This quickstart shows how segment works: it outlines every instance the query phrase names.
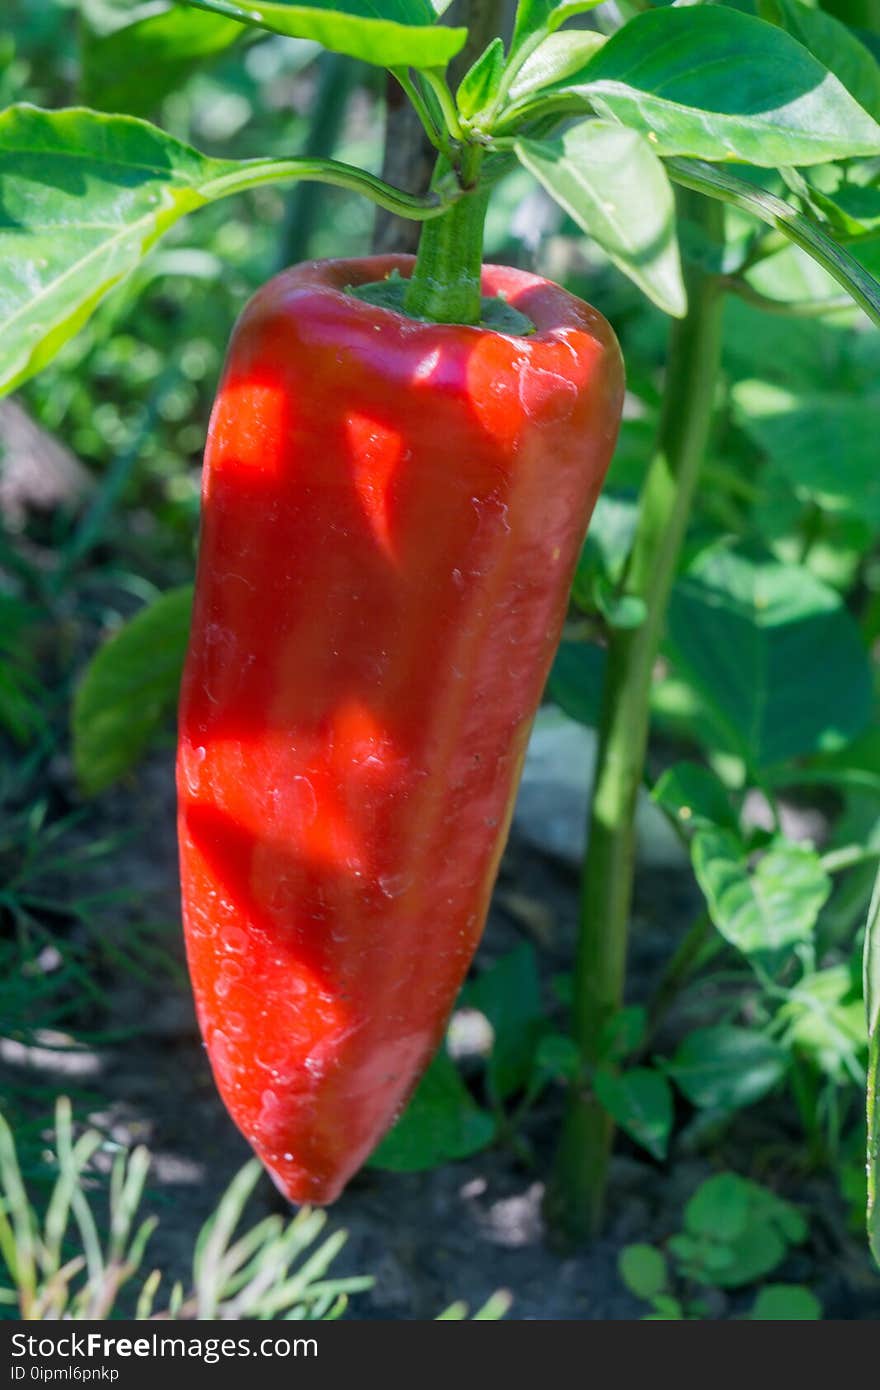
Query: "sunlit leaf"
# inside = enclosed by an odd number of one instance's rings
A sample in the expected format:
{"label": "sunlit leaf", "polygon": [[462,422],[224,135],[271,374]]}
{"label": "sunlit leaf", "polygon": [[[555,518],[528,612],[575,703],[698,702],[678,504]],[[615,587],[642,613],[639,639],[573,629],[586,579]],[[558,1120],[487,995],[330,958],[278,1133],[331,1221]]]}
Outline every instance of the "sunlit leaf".
{"label": "sunlit leaf", "polygon": [[678,317],[685,313],[686,299],[676,236],[674,200],[665,170],[645,140],[636,132],[606,121],[587,121],[573,127],[555,141],[518,140],[516,149],[519,160],[534,174],[564,210],[659,307]]}
{"label": "sunlit leaf", "polygon": [[880,146],[880,128],[834,75],[783,30],[728,7],[710,5],[656,9],[637,16],[610,38],[578,74],[547,90],[559,102],[580,98],[601,113],[643,132],[658,154],[696,156],[710,161],[741,160],[758,166],[805,165],[835,158],[875,154]]}
{"label": "sunlit leaf", "polygon": [[831,881],[812,847],[778,838],[753,868],[739,838],[730,832],[716,829],[699,830],[691,845],[695,873],[706,900],[713,921],[723,937],[749,957],[769,964],[781,952],[811,938],[820,911],[831,892]]}
{"label": "sunlit leaf", "polygon": [[450,0],[313,0],[309,3],[282,3],[258,0],[184,0],[184,2],[245,24],[288,36],[316,41],[328,49],[381,66],[443,67],[464,46],[467,29],[437,25],[436,20],[448,7]]}
{"label": "sunlit leaf", "polygon": [[19,104],[0,114],[0,394],[39,370],[86,321],[106,293],[139,263],[159,237],[181,216],[213,200],[270,181],[306,178],[358,190],[394,211],[418,217],[426,202],[406,194],[386,198],[387,187],[369,173],[330,160],[310,159],[212,160],[148,123],[125,116],[106,116],[79,108],[50,112]]}

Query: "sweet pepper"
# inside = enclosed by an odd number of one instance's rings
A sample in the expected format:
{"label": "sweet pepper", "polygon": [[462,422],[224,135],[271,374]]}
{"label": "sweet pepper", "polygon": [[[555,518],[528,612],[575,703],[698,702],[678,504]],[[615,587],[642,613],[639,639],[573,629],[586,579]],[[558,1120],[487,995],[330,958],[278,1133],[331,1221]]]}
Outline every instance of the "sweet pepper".
{"label": "sweet pepper", "polygon": [[180,855],[187,950],[199,1018],[217,1085],[233,1118],[286,1194],[297,1201],[332,1202],[401,1111],[438,1043],[482,931],[534,715],[560,634],[577,555],[614,446],[622,402],[623,370],[616,339],[600,314],[554,284],[518,269],[484,266],[482,293],[519,311],[534,329],[528,333],[421,321],[356,296],[358,286],[412,273],[407,256],[307,263],[277,276],[255,294],[235,329],[210,425],[194,618],[181,700],[178,766]]}

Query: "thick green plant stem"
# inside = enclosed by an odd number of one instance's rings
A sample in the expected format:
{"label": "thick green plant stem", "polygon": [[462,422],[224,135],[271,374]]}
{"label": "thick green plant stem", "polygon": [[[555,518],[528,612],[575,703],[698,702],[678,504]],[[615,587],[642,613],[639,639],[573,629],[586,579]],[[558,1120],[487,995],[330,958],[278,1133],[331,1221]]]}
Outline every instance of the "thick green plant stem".
{"label": "thick green plant stem", "polygon": [[[412,316],[442,323],[477,324],[481,315],[481,274],[484,228],[489,192],[477,186],[481,153],[474,147],[464,149],[458,175],[461,186],[468,191],[441,216],[423,225],[414,270],[408,286],[404,304],[406,312]],[[435,187],[439,179],[448,179],[448,164],[441,156],[435,174]]]}
{"label": "thick green plant stem", "polygon": [[[656,445],[640,498],[639,520],[624,583],[625,592],[643,599],[647,614],[640,628],[611,630],[596,774],[582,884],[582,904],[574,983],[573,1030],[584,1059],[584,1083],[571,1092],[554,1178],[548,1198],[548,1214],[557,1231],[571,1242],[595,1236],[602,1220],[613,1124],[592,1093],[589,1074],[602,1059],[602,1035],[621,1005],[634,874],[636,798],[642,779],[648,737],[650,689],[669,597],[687,527],[695,488],[709,435],[720,355],[722,288],[718,278],[695,266],[687,269],[688,313],[671,327],[663,404]],[[718,204],[688,192],[679,196],[679,215],[700,227],[702,241],[723,239],[723,211]]]}

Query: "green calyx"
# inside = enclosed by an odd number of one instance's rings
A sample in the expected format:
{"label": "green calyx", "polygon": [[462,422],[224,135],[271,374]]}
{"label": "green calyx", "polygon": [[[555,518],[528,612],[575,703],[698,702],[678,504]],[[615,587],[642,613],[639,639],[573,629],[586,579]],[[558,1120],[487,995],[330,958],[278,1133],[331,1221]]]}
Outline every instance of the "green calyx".
{"label": "green calyx", "polygon": [[[437,322],[426,316],[414,314],[407,308],[407,296],[411,282],[394,270],[386,279],[355,287],[347,287],[346,292],[363,301],[422,322]],[[510,336],[529,337],[536,331],[534,323],[500,296],[480,296],[480,308],[477,326]]]}

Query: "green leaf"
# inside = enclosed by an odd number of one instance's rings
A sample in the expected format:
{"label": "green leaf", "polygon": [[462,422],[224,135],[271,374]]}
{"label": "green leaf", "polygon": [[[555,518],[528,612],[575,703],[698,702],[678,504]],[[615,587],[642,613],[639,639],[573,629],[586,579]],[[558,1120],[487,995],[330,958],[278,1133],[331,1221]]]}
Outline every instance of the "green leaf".
{"label": "green leaf", "polygon": [[496,1096],[502,1100],[525,1085],[531,1072],[537,1033],[544,1019],[535,949],[530,944],[524,944],[499,959],[491,968],[480,975],[465,991],[463,1002],[485,1014],[493,1028],[494,1041],[489,1063],[489,1079]]}
{"label": "green leaf", "polygon": [[519,0],[517,7],[512,48],[516,50],[523,41],[539,31],[553,32],[571,17],[592,10],[604,0]]}
{"label": "green leaf", "polygon": [[519,140],[514,148],[521,163],[539,180],[555,200],[622,270],[665,312],[681,317],[687,304],[676,237],[673,195],[665,171],[645,140],[635,132],[605,121],[587,121],[574,126],[555,141]]}
{"label": "green leaf", "polygon": [[594,1090],[601,1105],[630,1137],[660,1160],[665,1159],[673,1121],[672,1093],[667,1080],[661,1073],[647,1068],[638,1068],[618,1074],[601,1068],[594,1074]]}
{"label": "green leaf", "polygon": [[759,0],[759,11],[762,18],[784,29],[806,48],[830,71],[836,76],[858,102],[876,119],[880,118],[880,66],[868,48],[839,20],[798,0]]}
{"label": "green leaf", "polygon": [[635,532],[638,516],[638,503],[634,497],[617,495],[606,487],[596,502],[588,533],[580,554],[572,588],[572,600],[586,612],[591,613],[596,609],[596,584],[599,579],[605,579],[611,586],[617,586],[622,576]]}
{"label": "green leaf", "polygon": [[573,1082],[577,1081],[581,1074],[583,1066],[581,1054],[577,1045],[569,1035],[554,1033],[547,1033],[540,1038],[535,1049],[533,1063],[534,1073],[548,1077],[561,1078]]}
{"label": "green leaf", "polygon": [[138,115],[149,114],[167,94],[177,89],[198,65],[226,50],[243,32],[242,26],[232,19],[169,5],[161,9],[151,0],[140,4],[87,0],[80,8],[80,93],[85,103],[105,111]]}
{"label": "green leaf", "polygon": [[754,1199],[752,1184],[731,1173],[723,1173],[704,1181],[688,1203],[685,1212],[685,1228],[695,1236],[708,1235],[721,1242],[734,1241],[746,1231]]}
{"label": "green leaf", "polygon": [[825,509],[865,519],[875,531],[880,531],[880,470],[877,466],[877,423],[880,418],[880,397],[860,393],[858,400],[842,393],[811,392],[800,396],[766,382],[746,380],[735,385],[731,396],[736,421],[789,480],[797,495],[804,501],[815,503]]}
{"label": "green leaf", "polygon": [[140,612],[96,652],[78,685],[73,704],[72,726],[74,767],[81,787],[88,796],[102,791],[132,767],[169,714],[174,710],[187,646],[192,604],[192,585],[171,590]]}
{"label": "green leaf", "polygon": [[662,1252],[647,1244],[636,1244],[624,1247],[618,1258],[618,1270],[623,1283],[636,1296],[649,1301],[653,1300],[667,1290],[669,1282],[668,1268]]}
{"label": "green leaf", "polygon": [[647,1013],[643,1006],[632,1005],[620,1008],[602,1027],[599,1045],[599,1055],[602,1059],[615,1060],[623,1060],[638,1049],[644,1040],[647,1027]]}
{"label": "green leaf", "polygon": [[128,116],[107,116],[79,108],[50,112],[20,104],[0,113],[0,393],[9,390],[40,369],[85,322],[108,291],[139,263],[158,238],[182,215],[213,200],[266,182],[304,178],[355,189],[392,210],[417,217],[436,214],[438,202],[399,194],[371,175],[332,160],[311,159],[226,161],[210,159],[153,126]]}
{"label": "green leaf", "polygon": [[732,1110],[753,1104],[776,1086],[786,1072],[788,1061],[785,1050],[764,1035],[747,1029],[723,1025],[693,1030],[681,1043],[664,1068],[691,1104],[704,1109]]}
{"label": "green leaf", "polygon": [[561,642],[548,680],[547,694],[570,718],[589,727],[596,727],[600,717],[606,658],[604,649],[594,644],[575,642]]}
{"label": "green leaf", "polygon": [[609,628],[627,629],[631,630],[641,626],[645,622],[647,614],[647,605],[640,596],[617,592],[605,575],[599,575],[594,583],[593,596],[596,610],[601,614]]}
{"label": "green leaf", "polygon": [[[880,232],[880,185],[866,177],[868,167],[877,161],[866,159],[862,166],[854,163],[847,165],[847,177],[826,193],[814,188],[810,191],[813,201],[817,203],[841,234],[845,236],[861,236],[867,232]],[[865,182],[858,181],[861,174]]]}
{"label": "green leaf", "polygon": [[684,1225],[691,1238],[682,1253],[688,1265],[687,1274],[699,1282],[724,1288],[735,1288],[753,1282],[774,1269],[786,1255],[788,1246],[803,1241],[806,1233],[805,1223],[796,1209],[767,1189],[733,1173],[721,1173],[705,1181],[687,1204]]}
{"label": "green leaf", "polygon": [[0,115],[0,186],[4,209],[0,226],[0,386],[9,389],[43,366],[86,320],[105,293],[136,265],[162,232],[180,216],[207,201],[199,186],[223,167],[151,127],[125,117],[112,118],[78,110],[50,113],[19,105]]}
{"label": "green leaf", "polygon": [[[685,1229],[697,1234],[721,1235],[731,1240],[746,1232],[755,1216],[760,1216],[777,1226],[787,1243],[798,1244],[806,1238],[807,1230],[805,1221],[797,1209],[764,1186],[732,1173],[720,1173],[706,1180],[690,1200],[685,1210]],[[734,1221],[730,1215],[734,1211],[738,1214]]]}
{"label": "green leaf", "polygon": [[426,1071],[405,1111],[371,1156],[369,1166],[397,1172],[422,1171],[481,1151],[492,1143],[496,1127],[493,1117],[478,1107],[470,1095],[448,1054],[443,1049],[437,1053]]}
{"label": "green leaf", "polygon": [[[872,718],[872,682],[868,659],[857,627],[838,593],[798,566],[784,564],[747,549],[716,544],[700,553],[674,587],[668,615],[667,651],[678,669],[702,692],[725,723],[733,743],[753,767],[763,768],[809,752],[838,748],[869,725]],[[821,672],[816,668],[816,651],[823,652]]]}
{"label": "green leaf", "polygon": [[770,1320],[777,1321],[800,1320],[818,1320],[822,1318],[822,1306],[814,1294],[804,1286],[783,1284],[772,1284],[766,1286],[759,1291],[751,1310],[747,1316],[751,1320]]}
{"label": "green leaf", "polygon": [[804,769],[798,769],[798,779],[806,785],[815,783],[866,790],[875,793],[880,792],[880,727],[874,726],[840,750],[816,755]]}
{"label": "green leaf", "polygon": [[747,853],[738,837],[724,830],[709,829],[698,831],[691,845],[694,869],[715,926],[727,940],[747,956],[770,967],[776,955],[811,937],[820,911],[829,896],[832,885],[814,848],[777,838],[752,870]]}
{"label": "green leaf", "polygon": [[497,36],[490,43],[461,80],[456,93],[456,101],[461,115],[468,119],[472,118],[485,107],[490,104],[496,93],[504,66],[505,54],[503,40]]}
{"label": "green leaf", "polygon": [[527,57],[511,82],[508,92],[509,103],[524,101],[551,84],[558,83],[578,72],[606,41],[606,36],[594,31],[568,31],[551,34]]}
{"label": "green leaf", "polygon": [[864,947],[863,970],[869,1046],[866,1106],[867,1130],[867,1180],[868,1193],[866,1218],[869,1243],[876,1264],[880,1267],[880,873],[879,871],[868,915]]}
{"label": "green leaf", "polygon": [[711,161],[739,160],[763,167],[816,164],[830,159],[876,154],[880,140],[880,127],[850,95],[842,83],[783,30],[728,7],[707,5],[659,9],[638,15],[615,34],[573,79],[547,90],[547,95],[582,98],[599,112],[646,134],[657,154],[694,156]]}
{"label": "green leaf", "polygon": [[822,1074],[842,1084],[855,1079],[860,1086],[866,1042],[865,1013],[862,996],[854,988],[849,966],[840,964],[816,972],[795,986],[777,1014],[777,1022],[785,1027],[781,1039],[787,1048],[809,1059]]}
{"label": "green leaf", "polygon": [[684,1312],[681,1302],[672,1296],[660,1295],[654,1301],[654,1312],[645,1316],[644,1320],[684,1320]]}
{"label": "green leaf", "polygon": [[725,787],[718,777],[703,765],[685,761],[676,764],[662,774],[652,792],[652,799],[689,829],[701,829],[711,826],[723,827],[737,832],[738,820]]}
{"label": "green leaf", "polygon": [[224,0],[184,0],[184,2],[245,24],[287,36],[316,41],[328,49],[383,67],[411,66],[418,68],[444,67],[464,45],[468,30],[435,25],[437,18],[448,6],[449,0],[316,0],[308,4],[296,4]]}
{"label": "green leaf", "polygon": [[[821,191],[815,188],[810,189],[812,199],[822,210],[838,233],[847,236],[860,236],[866,233],[880,231],[880,189],[877,185],[846,180],[841,182],[830,192]],[[853,164],[847,166],[850,172],[853,168]]]}

